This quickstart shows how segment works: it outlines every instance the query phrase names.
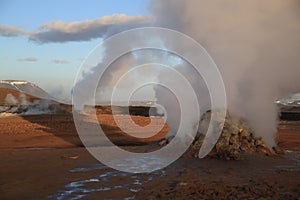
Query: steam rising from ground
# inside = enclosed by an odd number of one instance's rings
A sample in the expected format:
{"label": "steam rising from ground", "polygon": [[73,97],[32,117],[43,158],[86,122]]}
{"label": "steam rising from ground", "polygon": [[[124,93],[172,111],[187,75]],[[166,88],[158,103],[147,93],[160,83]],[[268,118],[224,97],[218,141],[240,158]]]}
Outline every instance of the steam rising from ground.
{"label": "steam rising from ground", "polygon": [[43,99],[38,99],[31,101],[30,98],[29,100],[25,94],[21,93],[20,94],[18,98],[14,96],[14,95],[10,93],[6,95],[5,100],[5,105],[1,105],[0,108],[0,117],[4,116],[9,116],[12,114],[28,115],[43,114],[47,114],[54,113],[58,111],[59,111],[59,106],[60,105],[51,103],[49,100]]}
{"label": "steam rising from ground", "polygon": [[[202,45],[213,58],[220,70],[224,80],[226,90],[229,112],[245,119],[257,135],[262,137],[269,146],[274,146],[274,135],[276,131],[276,122],[278,115],[277,106],[274,101],[279,98],[283,98],[300,91],[299,77],[300,71],[300,2],[296,0],[254,0],[250,1],[232,0],[219,0],[215,1],[203,0],[192,0],[188,1],[176,0],[151,0],[149,7],[150,11],[155,20],[153,25],[172,29],[185,33],[190,36]],[[208,90],[203,80],[188,63],[183,60],[176,61],[172,56],[161,53],[155,54],[147,49],[145,53],[131,53],[123,60],[115,62],[106,72],[105,78],[98,83],[100,87],[111,90],[118,79],[117,74],[122,74],[134,67],[145,63],[154,62],[171,66],[181,72],[191,83],[198,96],[202,113],[210,109],[210,102]],[[179,113],[177,99],[167,94],[166,90],[157,87],[155,91],[157,100],[167,106],[168,123],[171,129],[171,133],[176,131],[179,118],[175,116]],[[80,88],[78,96],[82,97],[81,101],[87,101],[94,96],[87,95],[85,88],[89,88],[92,80],[97,80],[101,71],[101,64],[94,64],[88,73],[83,72],[82,79],[74,86]],[[133,49],[137,44],[135,39],[128,41],[122,41],[111,46],[105,46],[102,57],[109,56],[121,47],[127,46]],[[158,42],[164,48],[164,38],[144,38],[145,43]],[[173,45],[193,54],[194,49],[189,49],[183,44],[177,44],[175,40]],[[162,71],[155,77],[161,80],[171,78]],[[129,85],[134,84],[135,80],[147,78],[147,74],[138,74]],[[178,82],[176,85],[180,88],[182,83]],[[190,110],[193,110],[195,105],[191,105]],[[199,122],[190,122],[194,124]]]}
{"label": "steam rising from ground", "polygon": [[15,96],[11,94],[7,94],[7,96],[5,98],[5,102],[9,105],[17,105],[18,104],[18,100]]}
{"label": "steam rising from ground", "polygon": [[[195,39],[206,48],[218,66],[223,76],[225,84],[228,100],[228,107],[229,111],[246,119],[257,135],[263,137],[270,147],[274,145],[274,135],[276,132],[277,107],[274,102],[277,98],[284,97],[293,93],[300,91],[299,77],[300,71],[300,2],[296,0],[267,0],[263,1],[259,0],[246,1],[234,0],[219,0],[215,1],[203,0],[193,0],[189,1],[175,0],[152,0],[150,3],[150,9],[152,13],[156,18],[155,25],[173,29],[180,31],[190,36]],[[188,75],[193,78],[193,72]],[[158,97],[163,96],[158,92]]]}

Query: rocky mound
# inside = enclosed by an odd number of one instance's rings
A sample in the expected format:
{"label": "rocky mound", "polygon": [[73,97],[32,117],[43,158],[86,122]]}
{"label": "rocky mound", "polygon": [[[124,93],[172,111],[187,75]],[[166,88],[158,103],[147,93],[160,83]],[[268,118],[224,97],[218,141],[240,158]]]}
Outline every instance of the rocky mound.
{"label": "rocky mound", "polygon": [[[209,153],[208,157],[223,158],[229,160],[234,159],[232,160],[238,159],[243,154],[251,154],[256,153],[264,155],[270,155],[281,152],[277,147],[272,149],[268,147],[261,137],[255,137],[253,132],[246,123],[242,120],[229,114],[227,114],[222,133],[216,144],[211,152]],[[204,134],[200,132],[197,135],[195,140],[186,155],[197,157],[199,151],[204,139]],[[210,113],[206,113],[200,122],[200,126],[205,127],[209,123],[210,117]]]}

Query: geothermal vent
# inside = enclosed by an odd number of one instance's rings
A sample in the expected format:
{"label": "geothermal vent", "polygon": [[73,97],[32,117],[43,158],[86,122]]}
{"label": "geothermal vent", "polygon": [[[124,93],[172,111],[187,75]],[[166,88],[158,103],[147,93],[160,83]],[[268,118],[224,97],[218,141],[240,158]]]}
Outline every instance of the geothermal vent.
{"label": "geothermal vent", "polygon": [[[227,113],[227,116],[225,121],[223,130],[221,135],[213,149],[209,154],[208,157],[223,158],[229,160],[234,160],[239,159],[241,155],[246,154],[251,154],[256,153],[264,155],[270,155],[275,153],[274,150],[279,154],[279,149],[275,148],[272,151],[259,136],[259,138],[255,137],[253,132],[247,125],[244,121],[234,116]],[[205,135],[200,131],[197,135],[195,140],[186,155],[197,157],[199,151],[204,139]],[[210,120],[210,113],[206,113],[200,122],[200,127],[207,127],[208,123]]]}

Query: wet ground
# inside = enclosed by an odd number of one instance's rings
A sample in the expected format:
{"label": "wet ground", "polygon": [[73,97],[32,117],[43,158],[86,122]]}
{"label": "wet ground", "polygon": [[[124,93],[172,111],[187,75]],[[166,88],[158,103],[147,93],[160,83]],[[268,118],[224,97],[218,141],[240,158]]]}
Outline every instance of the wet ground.
{"label": "wet ground", "polygon": [[123,199],[198,199],[235,198],[233,199],[251,198],[256,199],[262,197],[272,199],[297,199],[300,195],[300,167],[299,159],[300,154],[292,152],[281,158],[267,158],[267,160],[260,157],[245,157],[243,161],[230,162],[226,161],[207,160],[196,161],[189,158],[182,158],[169,167],[147,174],[133,174],[116,171],[112,171],[102,164],[93,165],[83,168],[76,168],[69,171],[73,173],[78,173],[90,171],[98,171],[100,174],[86,179],[69,183],[65,185],[63,190],[49,197],[56,199],[86,199],[84,198]]}
{"label": "wet ground", "polygon": [[207,159],[200,160],[188,157],[181,158],[166,168],[151,173],[137,174],[121,172],[107,167],[97,161],[83,148],[73,148],[69,149],[21,149],[1,151],[1,160],[10,162],[1,162],[1,179],[0,184],[1,199],[219,199],[257,199],[261,197],[268,199],[296,199],[300,197],[300,152],[288,152],[283,156],[270,157],[254,156],[246,156],[242,160],[234,161]]}
{"label": "wet ground", "polygon": [[[231,161],[216,159],[200,159],[184,156],[166,168],[151,173],[135,174],[122,172],[106,167],[90,155],[85,148],[81,147],[80,142],[74,132],[72,120],[69,116],[43,116],[24,119],[19,117],[13,118],[0,119],[1,130],[0,155],[0,199],[300,199],[300,171],[299,134],[299,123],[281,122],[279,129],[278,142],[285,150],[285,155],[267,157],[255,155],[242,157],[241,160]],[[114,128],[108,115],[102,122],[107,125],[107,129],[112,135],[117,134],[121,131]],[[137,117],[136,121],[148,123],[143,117]],[[135,150],[140,147],[134,146],[126,147],[122,147],[129,150]],[[146,160],[142,163],[151,162]]]}

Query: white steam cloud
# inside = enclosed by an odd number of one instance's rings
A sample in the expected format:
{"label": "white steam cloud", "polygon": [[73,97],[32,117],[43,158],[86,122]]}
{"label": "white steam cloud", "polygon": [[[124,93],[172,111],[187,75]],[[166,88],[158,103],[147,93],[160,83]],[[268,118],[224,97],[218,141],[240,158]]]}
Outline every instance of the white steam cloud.
{"label": "white steam cloud", "polygon": [[[296,0],[267,0],[263,1],[259,0],[244,1],[238,0],[219,0],[215,1],[203,0],[193,0],[189,1],[175,0],[152,0],[150,3],[150,9],[152,13],[156,18],[155,25],[178,30],[190,36],[196,40],[206,48],[218,66],[222,74],[225,84],[227,94],[229,111],[241,117],[245,118],[258,136],[262,136],[270,146],[274,146],[274,135],[276,132],[276,121],[278,116],[277,107],[274,102],[278,98],[286,96],[300,91],[299,77],[300,71],[300,1]],[[188,74],[188,76],[193,79],[193,73]],[[158,91],[158,99],[162,96]]]}
{"label": "white steam cloud", "polygon": [[59,112],[60,110],[59,104],[51,102],[50,100],[44,99],[36,99],[32,101],[24,94],[22,93],[21,92],[18,98],[13,95],[14,94],[8,93],[10,94],[7,94],[4,100],[5,100],[5,104],[0,106],[0,117],[7,116],[5,115],[9,116],[9,114],[32,115],[39,114],[49,114]]}
{"label": "white steam cloud", "polygon": [[16,105],[20,102],[19,101],[15,96],[11,94],[7,94],[5,98],[5,102],[9,105]]}
{"label": "white steam cloud", "polygon": [[[229,112],[246,119],[257,136],[262,136],[269,146],[274,146],[274,135],[276,131],[278,112],[275,100],[279,98],[283,98],[300,91],[299,77],[300,71],[300,2],[296,0],[253,0],[249,1],[235,0],[218,0],[214,1],[204,0],[192,0],[188,1],[176,0],[152,0],[149,5],[151,14],[155,20],[153,25],[173,29],[185,33],[204,46],[216,63],[223,77],[225,85]],[[103,81],[108,86],[113,86],[116,79],[115,75],[124,73],[134,65],[146,63],[150,61],[169,65],[170,61],[165,63],[164,55],[158,55],[151,57],[145,57],[133,54],[127,56],[128,60],[114,63],[115,67],[109,68]],[[200,102],[201,113],[210,108],[210,101],[207,89],[203,81],[187,63],[181,61],[174,64],[173,67],[180,71],[191,83],[197,94]],[[178,122],[178,118],[174,117],[178,111],[178,105],[175,98],[169,98],[164,90],[156,89],[156,96],[161,103],[167,102],[168,107],[168,122],[172,132],[176,132]],[[96,62],[95,67],[85,74],[75,86],[81,89],[77,95],[82,97],[81,102],[88,101],[93,97],[88,95],[84,88],[90,88],[91,80],[97,80],[99,72],[103,70]],[[103,56],[109,56],[125,46],[134,48],[137,44],[134,39],[129,41],[123,41],[110,46],[106,46],[103,50]],[[114,26],[116,33],[134,27],[123,22],[123,26]],[[145,43],[160,41],[163,47],[163,38],[144,38]],[[193,53],[195,49],[188,49],[182,44],[177,44],[175,40],[173,45],[179,45],[175,48],[184,48],[185,51]],[[47,25],[46,33],[53,33],[53,26],[58,24]],[[158,79],[172,78],[167,74],[159,73]],[[102,35],[111,35],[109,30],[103,29]],[[54,33],[61,33],[64,29],[62,25],[60,29],[55,29]],[[136,79],[143,79],[147,74],[137,75]],[[67,33],[76,36],[77,40],[85,40],[71,32]],[[182,83],[177,82],[179,89]],[[192,103],[190,110],[195,109]],[[54,36],[50,41],[56,41]],[[145,24],[150,24],[147,19]],[[199,123],[195,121],[190,123]]]}

